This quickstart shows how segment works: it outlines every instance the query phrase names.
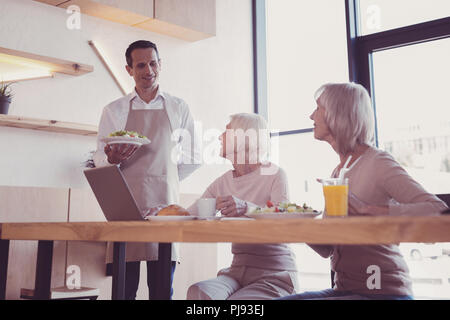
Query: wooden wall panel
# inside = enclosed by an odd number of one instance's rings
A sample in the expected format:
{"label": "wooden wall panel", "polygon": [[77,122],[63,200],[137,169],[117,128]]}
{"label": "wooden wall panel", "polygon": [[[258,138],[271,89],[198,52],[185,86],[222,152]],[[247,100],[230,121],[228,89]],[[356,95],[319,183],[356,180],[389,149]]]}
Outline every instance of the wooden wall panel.
{"label": "wooden wall panel", "polygon": [[112,277],[106,277],[105,271],[106,269],[105,260],[106,244],[101,242],[81,242],[71,241],[68,243],[67,256],[67,266],[74,265],[79,266],[81,273],[81,287],[100,288],[100,293],[99,300],[110,300],[111,298]]}
{"label": "wooden wall panel", "polygon": [[[217,245],[213,244],[184,244],[178,244],[180,256],[180,264],[177,265],[174,280],[174,299],[181,300],[185,299],[188,288],[192,283],[216,276],[217,268]],[[100,294],[99,299],[103,299],[107,300],[111,299],[111,277],[106,277],[105,272],[106,243],[84,242],[69,242],[67,253],[67,266],[76,265],[80,267],[82,277],[81,280],[81,285],[85,287],[100,288]],[[71,222],[104,221],[105,219],[95,197],[90,189],[71,189],[70,194],[70,211],[69,218]],[[146,281],[146,266],[142,261],[141,266],[140,282],[137,297],[138,300],[144,300],[148,299],[148,291]],[[198,197],[198,195],[181,194],[180,199],[180,204],[185,207],[191,205]]]}
{"label": "wooden wall panel", "polygon": [[[189,286],[197,282],[215,277],[217,273],[218,260],[217,257],[217,244],[199,243],[178,243],[179,248],[180,264],[177,264],[176,271],[174,277],[174,289],[173,300],[185,300]],[[193,204],[200,196],[196,194],[180,194],[180,205],[186,208]]]}
{"label": "wooden wall panel", "polygon": [[[100,288],[100,295],[98,299],[103,300],[107,300],[111,299],[111,295],[112,277],[106,277],[105,269],[106,253],[106,243],[98,242],[79,242],[71,241],[68,243],[67,258],[67,266],[76,265],[80,267],[81,275],[81,287]],[[69,222],[75,222],[102,221],[106,221],[102,211],[91,189],[70,189],[70,199]]]}
{"label": "wooden wall panel", "polygon": [[[112,277],[106,275],[106,254],[107,244],[99,242],[80,242],[72,241],[68,243],[67,258],[67,266],[76,265],[80,267],[82,277],[81,284],[84,287],[99,288],[100,292],[99,300],[111,300]],[[102,221],[106,221],[102,211],[91,189],[71,189],[70,194],[70,209],[69,218],[70,222]],[[137,300],[148,300],[148,292],[146,284],[146,269],[143,263],[141,263],[140,283],[137,295]]]}
{"label": "wooden wall panel", "polygon": [[193,243],[181,243],[179,247],[180,261],[177,265],[174,277],[174,291],[173,300],[185,300],[189,286],[197,282],[216,277],[217,271],[217,244]]}
{"label": "wooden wall panel", "polygon": [[[45,188],[23,187],[12,187],[0,186],[0,222],[67,222],[68,206],[68,189],[64,188]],[[37,241],[10,241],[10,247],[6,299],[20,299],[20,288],[34,289],[36,261],[37,257]],[[56,241],[54,245],[54,250],[52,274],[52,288],[64,285],[66,249],[66,241]]]}
{"label": "wooden wall panel", "polygon": [[65,188],[51,188],[29,187],[16,187],[0,186],[0,222],[67,222],[68,206],[68,195],[69,189]]}
{"label": "wooden wall panel", "polygon": [[102,222],[106,221],[102,211],[91,189],[70,189],[70,203],[69,218],[69,222]]}
{"label": "wooden wall panel", "polygon": [[[86,189],[68,189],[39,188],[27,187],[0,187],[0,222],[66,222],[105,221],[103,214],[91,190]],[[85,287],[100,288],[100,299],[111,300],[111,292],[112,278],[105,275],[106,244],[94,242],[77,242],[55,241],[52,275],[52,288],[65,285],[66,270],[69,265],[79,265],[81,272],[81,285]],[[185,299],[188,287],[195,282],[215,277],[217,270],[217,244],[207,244],[184,243],[178,244],[181,262],[177,266],[174,279],[174,299],[181,300]],[[37,241],[11,241],[7,290],[7,299],[20,299],[20,288],[34,288],[36,258],[37,254]],[[140,282],[137,299],[148,299],[145,263],[141,263],[141,269]],[[180,205],[187,207],[197,199],[199,195],[181,195]]]}

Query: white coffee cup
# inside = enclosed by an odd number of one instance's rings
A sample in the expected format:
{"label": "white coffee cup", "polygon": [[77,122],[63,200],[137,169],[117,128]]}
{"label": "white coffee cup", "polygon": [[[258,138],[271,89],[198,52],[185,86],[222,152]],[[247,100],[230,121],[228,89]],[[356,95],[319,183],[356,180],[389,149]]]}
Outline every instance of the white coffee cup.
{"label": "white coffee cup", "polygon": [[197,201],[197,203],[198,213],[200,217],[211,217],[215,216],[216,212],[216,199],[214,198],[202,198]]}

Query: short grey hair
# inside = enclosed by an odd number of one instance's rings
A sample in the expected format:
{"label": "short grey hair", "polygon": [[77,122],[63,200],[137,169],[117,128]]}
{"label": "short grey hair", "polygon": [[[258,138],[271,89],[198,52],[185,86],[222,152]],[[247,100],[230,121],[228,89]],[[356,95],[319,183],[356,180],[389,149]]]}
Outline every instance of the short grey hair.
{"label": "short grey hair", "polygon": [[[230,128],[236,131],[237,130],[241,129],[245,135],[249,137],[249,144],[246,149],[251,154],[258,157],[259,160],[262,160],[269,156],[270,148],[270,135],[267,122],[261,115],[249,113],[238,113],[230,116]],[[254,139],[251,137],[256,137],[256,144]]]}
{"label": "short grey hair", "polygon": [[374,130],[375,126],[374,115],[374,111],[372,107],[371,99],[367,91],[362,85],[354,83],[329,83],[320,87],[315,94],[315,98],[318,104],[325,108],[325,120],[331,132],[337,143],[337,153],[345,155],[353,151],[357,144],[361,144],[374,145]]}

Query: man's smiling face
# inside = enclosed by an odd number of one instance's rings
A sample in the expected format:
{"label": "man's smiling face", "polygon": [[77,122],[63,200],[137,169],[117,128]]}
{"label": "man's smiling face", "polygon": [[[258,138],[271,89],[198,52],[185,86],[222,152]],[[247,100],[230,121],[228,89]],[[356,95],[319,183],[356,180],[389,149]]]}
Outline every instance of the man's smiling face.
{"label": "man's smiling face", "polygon": [[136,84],[136,88],[140,89],[144,89],[155,88],[159,85],[159,78],[161,67],[160,60],[156,52],[153,48],[142,48],[133,50],[131,54],[132,62],[132,67],[126,66],[128,72],[134,79]]}

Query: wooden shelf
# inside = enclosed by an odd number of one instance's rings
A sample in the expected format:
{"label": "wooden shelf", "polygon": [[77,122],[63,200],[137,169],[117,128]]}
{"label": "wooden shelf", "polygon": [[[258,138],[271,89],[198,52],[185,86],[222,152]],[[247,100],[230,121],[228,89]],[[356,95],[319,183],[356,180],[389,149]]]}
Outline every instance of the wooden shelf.
{"label": "wooden shelf", "polygon": [[38,130],[59,133],[64,133],[80,135],[87,136],[96,136],[98,132],[97,126],[91,125],[57,121],[55,120],[45,120],[41,119],[29,118],[19,116],[7,115],[0,114],[0,126],[28,129]]}
{"label": "wooden shelf", "polygon": [[[83,287],[78,289],[74,288],[75,289],[70,289],[66,287],[59,287],[57,288],[52,288],[50,291],[50,300],[61,300],[68,299],[72,300],[77,299],[88,299],[95,300],[100,294],[99,288],[89,288]],[[35,291],[34,289],[21,288],[20,295],[21,299],[34,299]]]}
{"label": "wooden shelf", "polygon": [[25,67],[31,69],[44,69],[53,72],[63,73],[74,76],[82,75],[93,71],[94,70],[93,66],[71,61],[65,60],[44,56],[34,54],[17,50],[0,47],[0,62],[17,66],[19,68]]}

